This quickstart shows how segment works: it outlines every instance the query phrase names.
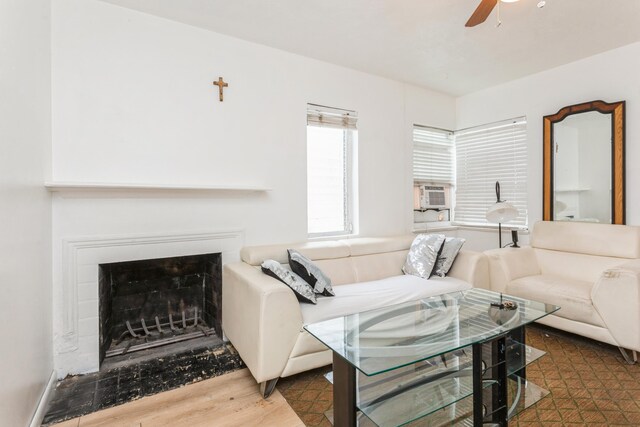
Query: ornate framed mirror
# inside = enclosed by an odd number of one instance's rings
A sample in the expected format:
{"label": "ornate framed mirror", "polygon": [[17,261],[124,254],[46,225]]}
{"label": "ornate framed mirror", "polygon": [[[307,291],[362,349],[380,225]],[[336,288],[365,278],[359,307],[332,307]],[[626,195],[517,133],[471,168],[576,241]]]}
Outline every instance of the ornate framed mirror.
{"label": "ornate framed mirror", "polygon": [[594,101],[561,108],[556,114],[544,116],[543,187],[543,220],[558,220],[625,224],[625,101],[610,103]]}

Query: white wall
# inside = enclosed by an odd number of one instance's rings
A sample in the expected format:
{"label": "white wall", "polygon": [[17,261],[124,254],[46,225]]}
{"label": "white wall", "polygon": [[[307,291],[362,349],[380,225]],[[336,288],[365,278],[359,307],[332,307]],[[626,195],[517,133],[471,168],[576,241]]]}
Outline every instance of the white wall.
{"label": "white wall", "polygon": [[0,335],[0,424],[4,426],[23,426],[28,425],[52,372],[51,307],[51,198],[42,186],[44,179],[50,168],[50,108],[50,0],[3,0],[0,4],[0,104],[0,140],[3,148],[0,157],[0,258],[0,285],[2,289]]}
{"label": "white wall", "polygon": [[542,218],[542,140],[543,136],[542,119],[544,115],[554,114],[564,106],[595,100],[611,102],[626,100],[626,142],[627,224],[640,225],[640,195],[634,188],[640,180],[640,146],[637,141],[640,136],[640,86],[637,79],[640,74],[640,43],[635,43],[553,69],[461,97],[457,99],[457,128],[463,128],[513,117],[525,115],[528,121],[528,201],[530,226]]}
{"label": "white wall", "polygon": [[[416,122],[451,128],[455,120],[454,99],[448,96],[265,47],[93,0],[61,0],[54,3],[53,24],[53,179],[59,181],[140,182],[186,184],[255,184],[273,188],[267,195],[230,200],[215,198],[168,200],[164,198],[142,200],[56,201],[55,228],[64,233],[71,232],[62,214],[73,213],[72,230],[80,233],[109,232],[177,227],[239,224],[247,229],[247,239],[255,243],[306,239],[305,117],[307,102],[357,110],[359,117],[359,166],[360,230],[363,235],[381,235],[405,232],[410,229],[411,198],[410,175],[410,125]],[[217,101],[217,89],[211,82],[220,75],[230,82],[223,103]],[[94,218],[93,212],[101,212],[103,218]]]}
{"label": "white wall", "polygon": [[[358,111],[359,235],[392,235],[412,230],[411,151],[413,122],[451,129],[455,124],[455,98],[442,94],[262,46],[94,0],[56,0],[53,5],[52,35],[53,139],[53,180],[80,182],[131,182],[212,185],[246,184],[269,187],[273,190],[263,194],[188,194],[173,192],[148,194],[123,192],[107,194],[55,195],[53,205],[54,279],[54,329],[60,330],[60,288],[62,279],[61,240],[72,237],[184,232],[244,228],[246,245],[306,240],[306,106],[309,102]],[[211,83],[221,75],[229,82],[223,104],[218,101],[218,88]]]}

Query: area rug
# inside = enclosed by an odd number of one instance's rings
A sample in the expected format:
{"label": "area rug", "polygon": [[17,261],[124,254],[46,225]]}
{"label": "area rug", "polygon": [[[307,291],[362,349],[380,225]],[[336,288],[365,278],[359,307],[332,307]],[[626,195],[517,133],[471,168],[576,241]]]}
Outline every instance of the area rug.
{"label": "area rug", "polygon": [[[510,421],[509,426],[640,426],[640,364],[630,365],[625,363],[617,348],[572,334],[539,325],[527,326],[527,344],[547,352],[547,355],[527,367],[527,376],[529,380],[549,390],[551,394]],[[287,378],[281,379],[277,387],[289,404],[307,426],[319,426],[326,427],[331,425],[325,414],[332,406],[332,386],[324,377],[331,367],[325,367]]]}

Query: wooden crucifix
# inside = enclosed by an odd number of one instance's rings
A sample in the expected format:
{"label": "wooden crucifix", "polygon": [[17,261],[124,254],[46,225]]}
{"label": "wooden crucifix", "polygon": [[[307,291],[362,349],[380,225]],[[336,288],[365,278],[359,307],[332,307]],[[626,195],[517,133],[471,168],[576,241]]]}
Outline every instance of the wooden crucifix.
{"label": "wooden crucifix", "polygon": [[223,102],[223,91],[224,87],[228,87],[228,83],[226,82],[224,82],[223,77],[219,77],[219,79],[218,80],[213,82],[213,84],[219,87],[219,101],[222,102]]}

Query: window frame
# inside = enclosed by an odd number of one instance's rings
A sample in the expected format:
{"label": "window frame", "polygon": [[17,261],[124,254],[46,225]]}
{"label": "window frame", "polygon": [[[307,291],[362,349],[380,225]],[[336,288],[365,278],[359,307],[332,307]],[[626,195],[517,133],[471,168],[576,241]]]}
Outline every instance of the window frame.
{"label": "window frame", "polygon": [[[450,185],[450,199],[449,208],[450,220],[446,222],[448,226],[479,229],[486,228],[497,228],[498,224],[488,223],[462,222],[456,220],[456,212],[458,203],[459,175],[460,171],[458,165],[459,152],[458,139],[461,134],[472,132],[478,132],[511,125],[523,125],[524,127],[522,131],[524,140],[521,155],[525,156],[524,164],[521,176],[524,183],[523,202],[520,204],[524,205],[524,224],[518,224],[506,223],[502,225],[509,229],[528,230],[529,224],[529,209],[527,196],[528,172],[527,168],[528,160],[527,127],[528,123],[525,115],[517,118],[502,120],[468,128],[452,131],[445,129],[429,126],[414,123],[412,127],[412,156],[411,167],[412,185],[427,182],[423,179],[416,179],[414,159],[415,157],[415,137],[414,133],[416,128],[437,132],[446,133],[450,133],[453,140],[452,164],[451,164],[453,179],[453,183],[447,184]],[[440,222],[429,222],[426,224],[440,224]],[[503,188],[502,197],[507,195]],[[422,223],[416,223],[414,218],[414,226]],[[494,182],[490,187],[494,189]],[[443,182],[433,182],[441,184],[445,182]]]}
{"label": "window frame", "polygon": [[[343,190],[344,194],[343,201],[343,229],[320,232],[309,232],[309,215],[308,204],[309,200],[308,183],[307,184],[307,235],[309,239],[313,239],[331,237],[340,237],[354,234],[355,227],[354,222],[355,200],[355,182],[354,178],[355,170],[355,146],[357,143],[357,127],[341,127],[342,132],[343,156]],[[307,112],[311,109],[316,110],[327,111],[333,113],[337,111],[344,114],[348,114],[357,120],[357,114],[351,110],[345,110],[313,104],[307,104]],[[306,130],[310,127],[323,127],[308,122]],[[308,158],[307,156],[307,181],[308,179]],[[307,151],[308,149],[308,133],[307,135]]]}

